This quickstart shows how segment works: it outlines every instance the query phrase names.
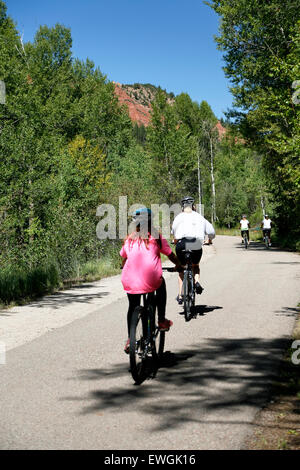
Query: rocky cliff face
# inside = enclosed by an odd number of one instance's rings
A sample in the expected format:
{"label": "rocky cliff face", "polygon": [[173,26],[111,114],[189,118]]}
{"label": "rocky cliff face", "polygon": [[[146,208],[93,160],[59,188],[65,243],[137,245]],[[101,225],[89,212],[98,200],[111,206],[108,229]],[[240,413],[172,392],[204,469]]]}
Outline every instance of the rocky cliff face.
{"label": "rocky cliff face", "polygon": [[136,98],[132,91],[131,94],[125,86],[118,83],[114,83],[116,96],[118,97],[119,101],[122,105],[126,105],[128,108],[129,115],[132,121],[137,123],[139,125],[144,125],[146,128],[150,122],[151,101],[145,101],[145,104],[142,104],[139,98]]}
{"label": "rocky cliff face", "polygon": [[218,123],[217,123],[215,128],[216,128],[219,134],[219,139],[221,139],[225,136],[226,132],[226,128],[222,126],[221,122],[219,120]]}
{"label": "rocky cliff face", "polygon": [[[143,85],[144,84],[124,85],[114,82],[116,96],[118,97],[120,103],[127,106],[128,108],[129,115],[132,121],[137,123],[139,126],[144,125],[146,128],[150,123],[151,118],[150,114],[151,110],[151,102],[154,100],[157,90],[155,86],[149,84]],[[216,128],[219,134],[219,138],[222,139],[226,133],[226,129],[222,125],[220,121],[218,121]],[[173,93],[166,93],[169,103],[174,102],[174,97]]]}

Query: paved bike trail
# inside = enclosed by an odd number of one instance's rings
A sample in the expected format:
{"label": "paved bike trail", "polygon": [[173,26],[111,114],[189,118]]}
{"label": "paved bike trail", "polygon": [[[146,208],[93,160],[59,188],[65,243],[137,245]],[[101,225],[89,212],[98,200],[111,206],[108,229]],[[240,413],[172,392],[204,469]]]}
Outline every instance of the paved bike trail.
{"label": "paved bike trail", "polygon": [[[300,260],[299,255],[274,249],[268,250],[258,244],[252,244],[246,252],[237,237],[218,237],[212,247],[205,247],[205,254],[201,269],[201,277],[205,292],[197,298],[199,316],[187,323],[174,299],[177,293],[177,275],[167,274],[168,301],[167,317],[173,320],[175,326],[167,333],[165,361],[155,377],[146,381],[140,386],[135,386],[128,371],[128,357],[123,352],[123,344],[126,337],[126,296],[119,291],[114,302],[113,289],[118,290],[119,277],[112,278],[112,292],[107,280],[45,298],[26,307],[28,323],[25,327],[22,310],[0,311],[0,342],[5,337],[9,344],[5,365],[0,365],[0,449],[157,449],[161,450],[214,449],[241,449],[246,436],[250,433],[254,416],[267,399],[268,389],[294,324],[299,298]],[[15,326],[1,331],[1,319],[5,325],[15,322]],[[57,319],[67,309],[68,320]],[[16,317],[20,314],[22,319],[18,330]],[[33,316],[32,328],[35,332],[30,334],[31,311]],[[43,313],[47,327],[41,328]],[[22,327],[26,333],[22,339]]]}

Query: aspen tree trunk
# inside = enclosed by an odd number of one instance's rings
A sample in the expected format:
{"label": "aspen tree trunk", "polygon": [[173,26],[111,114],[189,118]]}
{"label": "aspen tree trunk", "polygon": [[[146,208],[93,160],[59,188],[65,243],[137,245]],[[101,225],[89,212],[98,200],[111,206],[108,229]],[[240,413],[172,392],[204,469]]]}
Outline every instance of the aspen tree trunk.
{"label": "aspen tree trunk", "polygon": [[167,149],[166,146],[165,141],[164,144],[165,164],[167,172],[169,184],[167,190],[168,199],[170,200],[172,196],[172,189],[170,188],[173,188],[173,181],[171,169],[169,154]]}
{"label": "aspen tree trunk", "polygon": [[[30,199],[29,204],[29,228],[30,230],[33,222],[34,216],[34,204],[32,200],[33,199]],[[29,241],[31,244],[34,240],[34,236],[31,232],[29,239]],[[31,178],[29,181],[29,187],[31,187],[32,183]]]}
{"label": "aspen tree trunk", "polygon": [[212,209],[211,220],[213,224],[216,220],[216,194],[215,189],[214,170],[214,160],[213,147],[212,138],[210,135],[210,143],[211,163],[211,174],[212,194]]}
{"label": "aspen tree trunk", "polygon": [[201,203],[202,205],[201,192],[201,180],[200,163],[200,157],[199,144],[198,146],[198,150],[197,154],[198,160],[198,189],[199,207],[199,211],[202,216],[202,210]]}
{"label": "aspen tree trunk", "polygon": [[263,215],[264,217],[265,213],[265,209],[264,198],[265,197],[261,196],[261,204]]}

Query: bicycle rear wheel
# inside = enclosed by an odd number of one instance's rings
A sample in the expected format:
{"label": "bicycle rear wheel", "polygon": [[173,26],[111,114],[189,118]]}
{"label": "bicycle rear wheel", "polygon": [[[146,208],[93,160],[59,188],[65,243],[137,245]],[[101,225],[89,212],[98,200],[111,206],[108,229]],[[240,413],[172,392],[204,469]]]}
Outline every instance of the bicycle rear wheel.
{"label": "bicycle rear wheel", "polygon": [[130,330],[130,346],[129,350],[130,360],[130,368],[133,379],[136,384],[140,384],[145,378],[146,365],[147,353],[146,349],[147,335],[147,311],[145,307],[139,306],[135,308],[132,316]]}
{"label": "bicycle rear wheel", "polygon": [[267,233],[265,236],[265,245],[268,250],[269,248],[269,238]]}
{"label": "bicycle rear wheel", "polygon": [[185,271],[184,276],[183,285],[184,283],[184,308],[185,320],[188,321],[190,320],[192,312],[192,308],[194,303],[193,296],[193,282],[189,275],[188,271]]}

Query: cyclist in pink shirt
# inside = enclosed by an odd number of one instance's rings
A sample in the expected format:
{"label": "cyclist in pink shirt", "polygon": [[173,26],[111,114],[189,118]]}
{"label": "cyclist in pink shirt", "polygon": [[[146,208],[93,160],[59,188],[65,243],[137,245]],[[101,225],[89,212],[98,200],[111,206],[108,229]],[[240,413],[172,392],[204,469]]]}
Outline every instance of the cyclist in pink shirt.
{"label": "cyclist in pink shirt", "polygon": [[164,279],[162,276],[162,268],[160,254],[164,254],[179,268],[181,263],[173,253],[167,241],[154,229],[151,230],[151,213],[150,209],[140,209],[134,213],[135,231],[125,240],[120,253],[123,259],[123,267],[121,279],[124,289],[127,293],[129,304],[127,319],[128,333],[128,339],[125,346],[125,352],[129,353],[129,340],[131,317],[136,307],[140,305],[141,294],[156,292],[156,301],[158,313],[158,325],[161,331],[168,331],[173,322],[165,318],[166,298],[166,287]]}

